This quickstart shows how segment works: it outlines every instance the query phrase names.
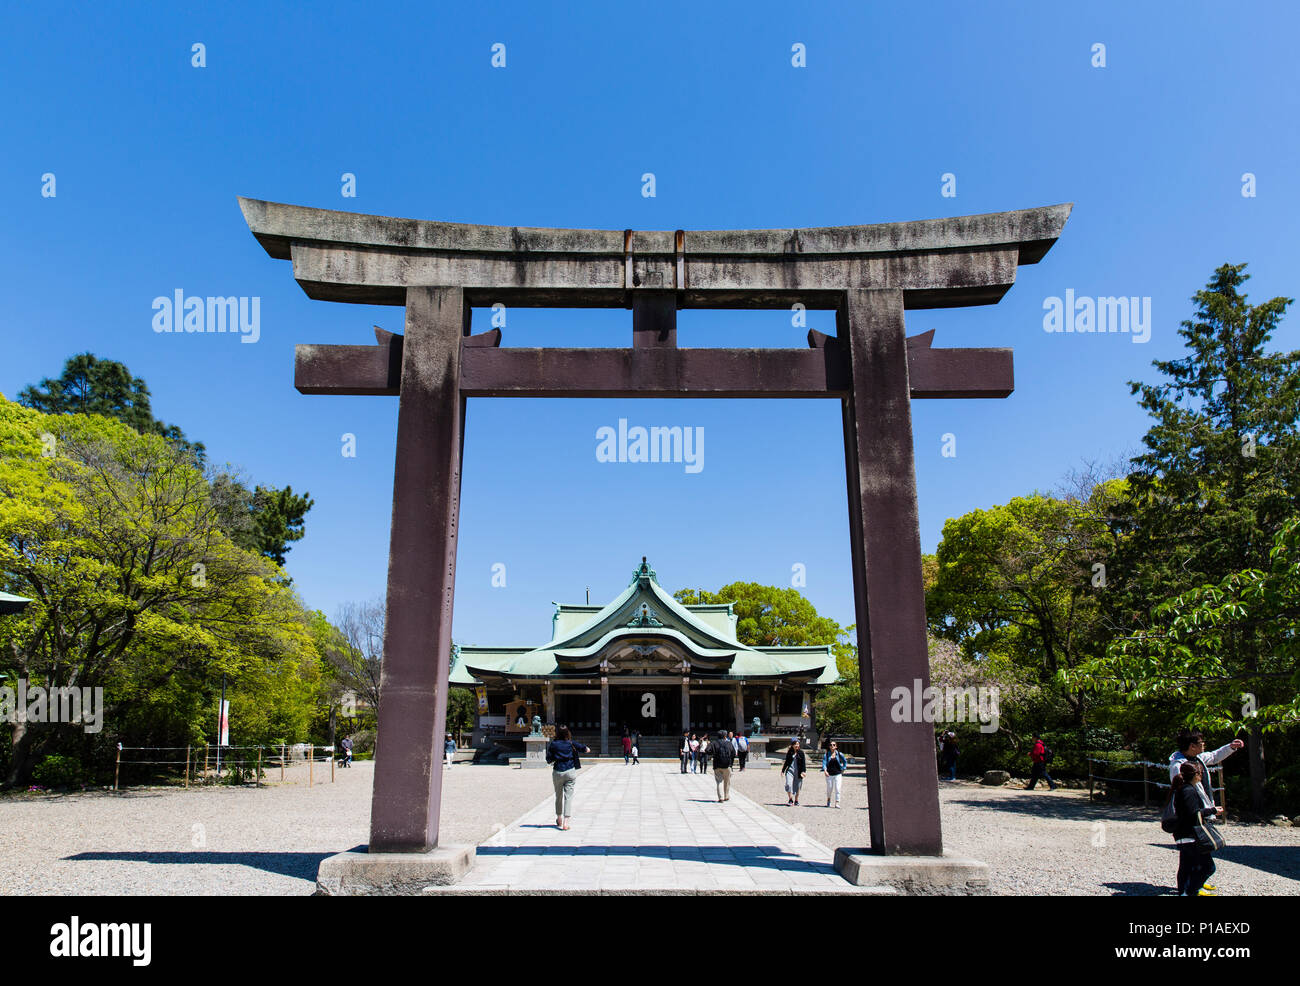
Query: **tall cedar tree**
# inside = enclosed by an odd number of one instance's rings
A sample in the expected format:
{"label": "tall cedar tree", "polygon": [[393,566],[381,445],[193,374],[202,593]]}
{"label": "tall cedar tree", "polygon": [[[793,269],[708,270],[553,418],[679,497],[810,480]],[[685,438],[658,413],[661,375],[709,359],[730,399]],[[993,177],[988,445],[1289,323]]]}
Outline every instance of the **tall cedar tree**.
{"label": "tall cedar tree", "polygon": [[[1293,299],[1280,296],[1252,307],[1241,289],[1248,277],[1244,264],[1219,266],[1204,290],[1195,293],[1196,314],[1179,329],[1189,353],[1180,359],[1152,363],[1166,380],[1155,384],[1129,383],[1154,421],[1143,441],[1147,450],[1133,459],[1129,499],[1122,512],[1131,537],[1124,539],[1112,579],[1120,624],[1143,631],[1159,621],[1152,611],[1163,601],[1247,569],[1269,569],[1269,553],[1281,528],[1300,511],[1300,440],[1296,428],[1300,412],[1300,351],[1269,353],[1265,347]],[[1244,689],[1251,687],[1267,644],[1250,631],[1230,643],[1228,661]],[[1257,804],[1262,804],[1265,774],[1261,733],[1257,725],[1248,731],[1251,784]]]}

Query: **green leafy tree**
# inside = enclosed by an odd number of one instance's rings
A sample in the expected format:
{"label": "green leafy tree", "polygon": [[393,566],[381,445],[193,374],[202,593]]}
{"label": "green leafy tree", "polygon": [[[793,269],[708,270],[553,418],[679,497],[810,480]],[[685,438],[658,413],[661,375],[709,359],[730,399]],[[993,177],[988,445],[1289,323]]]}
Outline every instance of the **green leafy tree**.
{"label": "green leafy tree", "polygon": [[673,597],[683,605],[732,603],[737,619],[737,636],[740,642],[750,646],[802,646],[824,644],[840,645],[841,627],[834,620],[819,616],[811,602],[793,588],[780,588],[745,582],[737,582],[724,586],[716,592],[694,589],[681,589]]}
{"label": "green leafy tree", "polygon": [[[119,725],[159,707],[176,711],[182,730],[195,727],[194,716],[215,704],[204,691],[226,674],[249,722],[256,708],[273,708],[292,719],[288,698],[310,690],[315,654],[300,601],[283,585],[273,563],[232,543],[221,525],[222,503],[188,454],[156,434],[140,434],[114,419],[82,414],[43,415],[0,399],[0,587],[34,600],[21,615],[0,622],[0,671],[45,687],[103,687]],[[23,783],[42,753],[78,727],[20,722],[13,725],[7,783]]]}
{"label": "green leafy tree", "polygon": [[1085,690],[1052,687],[1059,673],[1103,652],[1109,637],[1099,598],[1106,585],[1106,567],[1118,537],[1107,519],[1123,483],[1112,482],[1095,485],[1085,499],[1062,499],[1039,494],[1015,498],[1007,504],[974,511],[945,523],[927,596],[927,614],[931,633],[957,644],[965,660],[1003,668],[1003,673],[1041,686],[1043,696],[1055,696],[1058,709],[1042,713],[1067,717],[1081,727],[1088,711]]}
{"label": "green leafy tree", "polygon": [[[1124,628],[1119,636],[1143,638],[1146,632],[1166,633],[1174,610],[1164,604],[1198,590],[1220,589],[1224,580],[1236,573],[1267,570],[1278,533],[1300,512],[1300,352],[1268,352],[1268,342],[1293,299],[1280,297],[1252,306],[1243,291],[1246,264],[1219,266],[1205,288],[1194,295],[1196,310],[1179,331],[1188,352],[1182,358],[1153,363],[1165,379],[1156,384],[1130,383],[1153,420],[1144,440],[1145,451],[1134,459],[1121,519],[1131,533],[1121,546],[1111,573],[1116,624]],[[1130,696],[1152,695],[1153,679],[1177,679],[1190,722],[1203,715],[1218,721],[1236,721],[1247,727],[1252,796],[1257,809],[1262,809],[1265,777],[1262,722],[1240,722],[1240,697],[1211,689],[1217,712],[1204,705],[1208,694],[1188,679],[1175,651],[1149,650],[1153,661],[1142,678],[1132,678],[1121,648],[1112,651],[1114,680],[1130,682]],[[1203,674],[1191,678],[1272,681],[1281,689],[1286,678],[1263,678],[1271,673],[1272,640],[1262,625],[1237,624],[1214,652],[1193,650],[1192,659],[1203,661]],[[1105,659],[1087,668],[1087,680],[1101,682],[1110,667]],[[1257,698],[1264,705],[1286,704],[1291,697],[1270,692]]]}
{"label": "green leafy tree", "polygon": [[203,443],[191,443],[178,426],[165,424],[153,417],[149,388],[142,378],[134,377],[123,363],[111,360],[103,360],[88,352],[72,356],[67,361],[59,378],[45,378],[39,384],[24,388],[19,394],[18,402],[46,414],[95,414],[117,419],[142,434],[157,434],[173,442],[190,453],[200,465],[205,459]]}

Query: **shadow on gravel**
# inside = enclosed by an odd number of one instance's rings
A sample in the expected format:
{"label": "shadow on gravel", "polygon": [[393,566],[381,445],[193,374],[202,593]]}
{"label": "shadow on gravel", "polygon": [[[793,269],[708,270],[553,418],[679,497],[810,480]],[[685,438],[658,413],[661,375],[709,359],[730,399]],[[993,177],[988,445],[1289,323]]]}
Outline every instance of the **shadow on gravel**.
{"label": "shadow on gravel", "polygon": [[96,851],[79,853],[65,858],[70,861],[113,861],[176,865],[240,865],[276,874],[299,878],[315,882],[320,862],[335,853],[281,852],[116,852]]}
{"label": "shadow on gravel", "polygon": [[[1229,845],[1215,854],[1216,860],[1230,862],[1294,880],[1300,880],[1300,846],[1269,846]],[[1232,839],[1232,829],[1226,826],[1222,830],[1225,834],[1225,838]]]}
{"label": "shadow on gravel", "polygon": [[1114,895],[1121,896],[1156,896],[1173,895],[1172,888],[1144,883],[1132,882],[1134,883],[1105,883],[1101,885],[1114,891]]}
{"label": "shadow on gravel", "polygon": [[1150,821],[1155,826],[1160,818],[1155,810],[1145,811],[1140,808],[1105,804],[1072,797],[1053,794],[1023,791],[1018,796],[985,800],[975,799],[951,798],[944,802],[945,806],[958,806],[1001,813],[1017,813],[1052,819],[1077,820]]}

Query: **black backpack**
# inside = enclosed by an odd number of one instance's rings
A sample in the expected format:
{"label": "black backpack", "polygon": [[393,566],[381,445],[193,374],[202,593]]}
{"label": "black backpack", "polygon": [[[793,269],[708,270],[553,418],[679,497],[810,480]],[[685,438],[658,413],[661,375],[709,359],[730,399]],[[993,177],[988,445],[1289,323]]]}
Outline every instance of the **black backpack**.
{"label": "black backpack", "polygon": [[714,747],[714,767],[724,769],[728,768],[732,765],[734,754],[734,749],[729,740],[722,739],[715,742]]}

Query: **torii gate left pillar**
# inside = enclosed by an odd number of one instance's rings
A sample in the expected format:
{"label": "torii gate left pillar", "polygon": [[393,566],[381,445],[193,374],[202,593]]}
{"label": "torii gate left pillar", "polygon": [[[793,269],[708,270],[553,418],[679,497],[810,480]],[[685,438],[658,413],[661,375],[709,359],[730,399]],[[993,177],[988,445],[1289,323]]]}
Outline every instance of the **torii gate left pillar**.
{"label": "torii gate left pillar", "polygon": [[371,851],[422,852],[437,847],[443,771],[442,756],[451,647],[465,403],[460,391],[460,344],[469,313],[461,288],[412,287],[407,290],[406,325],[400,368],[400,398],[397,433],[381,702],[384,717],[383,748],[376,748],[370,843]]}
{"label": "torii gate left pillar", "polygon": [[[837,849],[836,868],[854,883],[892,883],[903,889],[977,889],[983,865],[943,857],[932,725],[891,721],[892,692],[929,687],[910,405],[914,398],[1006,397],[1013,387],[1010,349],[933,349],[931,332],[907,339],[904,310],[993,303],[1011,287],[1019,264],[1038,262],[1055,241],[1071,209],[1067,206],[912,223],[802,230],[651,233],[487,227],[400,220],[240,200],[249,226],[272,257],[293,260],[295,277],[312,298],[406,306],[404,337],[376,330],[376,346],[298,346],[295,384],[303,394],[400,394],[384,659],[369,850],[322,862],[317,884],[328,892],[411,890],[459,878],[473,851],[440,846],[438,826],[456,558],[465,400],[469,397],[720,397],[837,398],[842,406],[868,780],[871,849]],[[470,335],[470,306],[501,302],[520,306],[632,308],[631,349],[499,349],[500,331]],[[685,307],[744,308],[787,307],[794,303],[837,312],[837,336],[808,332],[809,349],[678,349],[675,311]]]}

